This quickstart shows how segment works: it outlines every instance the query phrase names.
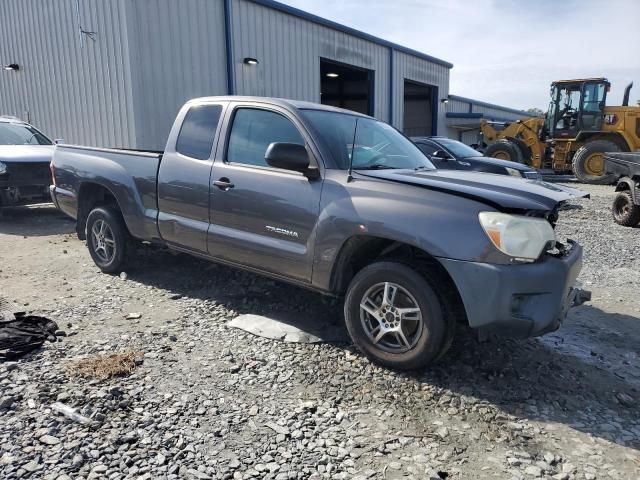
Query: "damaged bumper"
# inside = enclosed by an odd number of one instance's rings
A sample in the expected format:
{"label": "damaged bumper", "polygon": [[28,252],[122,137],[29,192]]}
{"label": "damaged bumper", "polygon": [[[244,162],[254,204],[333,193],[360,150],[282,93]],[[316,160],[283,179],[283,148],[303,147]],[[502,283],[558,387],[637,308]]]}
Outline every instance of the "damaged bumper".
{"label": "damaged bumper", "polygon": [[15,206],[26,205],[36,203],[49,202],[50,198],[48,189],[48,185],[25,185],[17,187],[4,187],[0,186],[0,206]]}
{"label": "damaged bumper", "polygon": [[590,300],[590,293],[576,287],[576,280],[582,266],[582,247],[574,242],[570,241],[566,248],[560,255],[546,255],[543,260],[535,263],[516,265],[500,265],[444,259],[439,259],[451,276],[458,288],[464,304],[470,326],[484,333],[494,333],[519,338],[523,338],[541,335],[556,330],[565,319],[570,308]]}

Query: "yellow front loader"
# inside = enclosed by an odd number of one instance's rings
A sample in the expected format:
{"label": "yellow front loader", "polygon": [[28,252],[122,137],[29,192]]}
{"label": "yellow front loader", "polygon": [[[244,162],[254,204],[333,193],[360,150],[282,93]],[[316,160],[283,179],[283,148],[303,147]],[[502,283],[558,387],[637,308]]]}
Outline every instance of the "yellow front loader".
{"label": "yellow front loader", "polygon": [[545,118],[525,118],[512,123],[498,124],[482,121],[480,128],[487,156],[524,163],[538,169],[551,170],[559,174],[572,172],[582,182],[596,184],[609,184],[617,179],[604,171],[603,153],[608,152],[640,150],[640,106],[628,106],[631,83],[625,90],[622,106],[606,106],[606,96],[611,84],[604,78],[555,81],[551,86],[551,102]]}

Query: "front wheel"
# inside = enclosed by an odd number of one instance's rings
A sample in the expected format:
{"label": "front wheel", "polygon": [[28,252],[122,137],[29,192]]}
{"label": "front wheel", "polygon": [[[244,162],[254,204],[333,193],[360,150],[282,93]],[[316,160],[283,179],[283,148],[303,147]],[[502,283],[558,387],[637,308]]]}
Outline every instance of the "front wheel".
{"label": "front wheel", "polygon": [[125,262],[128,251],[130,247],[129,235],[121,215],[117,210],[109,207],[97,207],[90,212],[87,218],[87,243],[90,254],[95,264],[105,273],[114,273],[121,270]]}
{"label": "front wheel", "polygon": [[485,149],[484,156],[495,158],[502,160],[512,161],[521,164],[525,164],[525,160],[519,146],[515,143],[507,139],[500,139],[491,144]]}
{"label": "front wheel", "polygon": [[616,177],[611,174],[607,174],[605,164],[604,157],[606,152],[616,152],[620,151],[620,147],[616,144],[607,140],[593,140],[580,147],[575,153],[572,160],[572,166],[574,174],[579,181],[589,184],[610,185],[616,181]]}
{"label": "front wheel", "polygon": [[426,366],[438,358],[448,346],[447,323],[443,306],[437,294],[425,277],[405,264],[393,261],[380,261],[364,268],[356,275],[349,286],[345,300],[344,309],[347,330],[356,346],[371,360],[387,367],[405,370],[421,368]]}

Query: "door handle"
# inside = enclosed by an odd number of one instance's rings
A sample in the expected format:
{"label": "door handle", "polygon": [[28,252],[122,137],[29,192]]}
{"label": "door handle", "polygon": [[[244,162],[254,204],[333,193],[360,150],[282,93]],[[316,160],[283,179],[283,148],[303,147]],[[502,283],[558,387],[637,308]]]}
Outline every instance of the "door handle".
{"label": "door handle", "polygon": [[218,180],[214,181],[213,184],[219,188],[224,191],[234,188],[235,184],[231,183],[229,179],[225,177],[223,177]]}

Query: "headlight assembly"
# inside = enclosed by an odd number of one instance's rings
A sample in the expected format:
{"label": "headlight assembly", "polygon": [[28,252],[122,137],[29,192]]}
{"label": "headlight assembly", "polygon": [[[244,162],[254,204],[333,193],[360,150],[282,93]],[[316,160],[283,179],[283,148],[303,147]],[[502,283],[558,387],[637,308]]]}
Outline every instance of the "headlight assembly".
{"label": "headlight assembly", "polygon": [[0,175],[2,175],[6,173],[7,171],[7,165],[2,162],[0,162]]}
{"label": "headlight assembly", "polygon": [[517,177],[522,178],[522,175],[520,171],[516,169],[508,167],[506,167],[506,169],[509,175]]}
{"label": "headlight assembly", "polygon": [[554,230],[547,220],[539,218],[508,214],[497,212],[480,212],[479,217],[480,223],[490,240],[500,251],[518,260],[532,262],[539,258],[543,251],[555,246],[556,238]]}

